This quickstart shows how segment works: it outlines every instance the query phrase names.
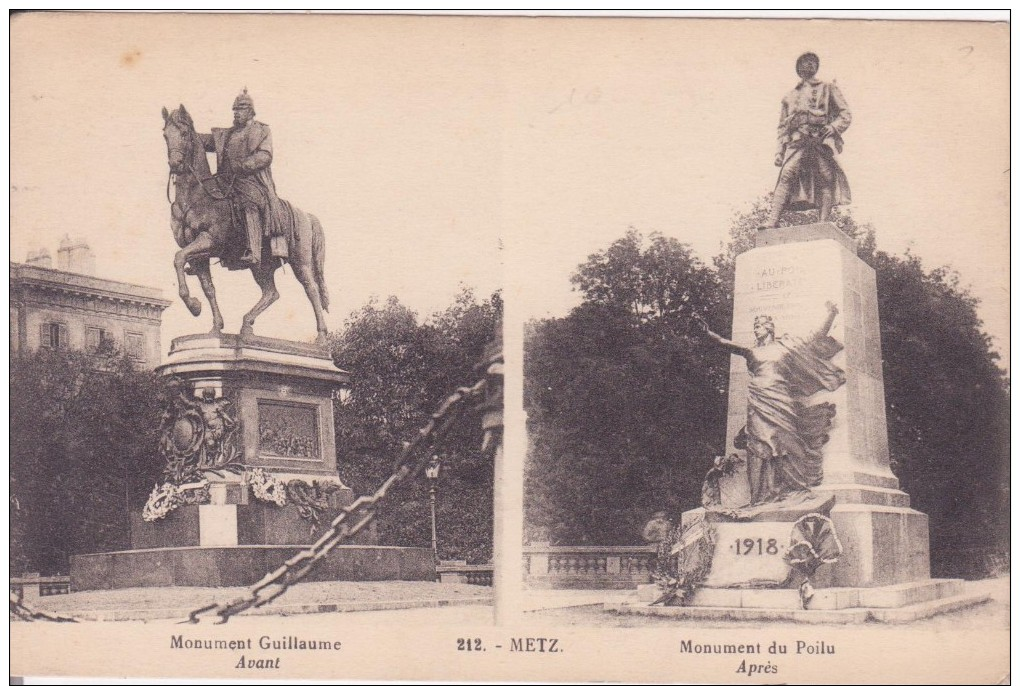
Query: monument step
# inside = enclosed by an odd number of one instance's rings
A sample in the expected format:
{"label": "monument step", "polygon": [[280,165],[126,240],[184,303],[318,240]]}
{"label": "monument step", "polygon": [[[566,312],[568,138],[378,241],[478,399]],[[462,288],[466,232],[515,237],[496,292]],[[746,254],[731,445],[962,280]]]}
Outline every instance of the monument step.
{"label": "monument step", "polygon": [[[859,624],[869,621],[888,623],[904,623],[928,618],[939,614],[956,611],[989,601],[990,593],[961,593],[963,594],[892,608],[858,607],[801,609],[786,607],[729,607],[690,605],[686,606],[652,606],[643,601],[622,603],[614,602],[603,604],[603,611],[622,614],[667,617],[681,620],[728,621],[786,621],[815,624]],[[796,591],[777,591],[785,595],[792,592],[796,597]],[[775,591],[759,591],[763,593],[778,593]],[[839,589],[847,591],[855,591],[860,589]]]}
{"label": "monument step", "polygon": [[825,610],[800,610],[769,608],[749,608],[685,606],[675,607],[651,606],[641,603],[605,603],[602,608],[610,613],[666,617],[682,620],[695,620],[716,621],[720,620],[741,621],[788,621],[823,624],[861,624],[868,620],[869,611],[865,609]]}
{"label": "monument step", "polygon": [[909,605],[904,607],[883,609],[868,609],[873,620],[885,623],[905,623],[927,618],[939,614],[956,611],[987,602],[991,599],[991,594],[976,592]]}
{"label": "monument step", "polygon": [[837,504],[860,504],[907,508],[911,507],[909,495],[899,489],[855,484],[823,484],[812,489],[814,493],[820,493],[831,494],[835,496]]}
{"label": "monument step", "polygon": [[[238,545],[218,547],[183,547],[120,551],[72,556],[70,560],[71,592],[139,587],[184,586],[248,586],[258,581],[298,553],[307,549],[305,545]],[[427,548],[363,545],[341,545],[332,549],[309,574],[308,581],[380,581],[389,580],[434,581],[436,573],[432,550]]]}
{"label": "monument step", "polygon": [[925,581],[920,581],[872,588],[858,589],[860,597],[860,606],[872,608],[896,608],[919,603],[924,603],[961,595],[964,591],[963,581],[958,579],[934,579]]}
{"label": "monument step", "polygon": [[[964,593],[963,580],[951,579],[934,579],[873,588],[851,588],[843,587],[815,589],[809,604],[810,611],[856,609],[893,609],[958,597]],[[795,589],[712,588],[702,587],[697,590],[690,602],[690,607],[749,608],[787,610],[802,610],[799,592]],[[656,584],[644,584],[637,587],[638,601],[649,603],[657,599],[662,593]]]}

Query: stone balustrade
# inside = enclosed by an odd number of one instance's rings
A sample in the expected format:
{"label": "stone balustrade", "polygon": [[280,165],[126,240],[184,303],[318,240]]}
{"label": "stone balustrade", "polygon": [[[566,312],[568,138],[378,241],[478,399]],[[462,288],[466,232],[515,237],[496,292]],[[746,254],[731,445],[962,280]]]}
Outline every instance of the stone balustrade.
{"label": "stone balustrade", "polygon": [[44,577],[36,573],[31,573],[18,577],[10,577],[9,582],[10,592],[20,593],[24,600],[30,602],[44,596],[67,594],[70,592],[70,576],[52,576]]}
{"label": "stone balustrade", "polygon": [[489,586],[493,586],[493,565],[472,565],[459,561],[445,561],[435,567],[441,583],[456,583]]}
{"label": "stone balustrade", "polygon": [[546,544],[533,544],[524,546],[524,575],[529,588],[628,589],[650,582],[656,559],[656,549],[655,545],[633,546],[554,546]]}

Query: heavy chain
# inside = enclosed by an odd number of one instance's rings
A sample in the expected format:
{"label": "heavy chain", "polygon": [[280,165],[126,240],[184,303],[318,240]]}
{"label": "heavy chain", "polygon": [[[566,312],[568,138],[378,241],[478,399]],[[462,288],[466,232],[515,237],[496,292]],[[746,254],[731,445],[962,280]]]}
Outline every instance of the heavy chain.
{"label": "heavy chain", "polygon": [[23,598],[23,592],[10,591],[9,610],[9,615],[11,619],[24,621],[36,621],[41,620],[55,622],[78,622],[75,618],[39,610],[34,609],[25,604]]}
{"label": "heavy chain", "polygon": [[487,382],[485,377],[472,386],[459,388],[444,401],[414,439],[403,448],[391,474],[372,495],[360,497],[342,510],[332,522],[330,528],[310,547],[296,554],[275,570],[247,589],[246,594],[228,602],[211,604],[192,611],[185,622],[198,624],[200,615],[214,613],[220,617],[219,623],[225,623],[231,617],[253,607],[259,607],[270,603],[311,572],[315,564],[341,543],[357,534],[374,518],[376,505],[385,498],[392,487],[420,472],[431,457],[431,452],[425,449],[446,433],[456,422],[465,409],[465,400],[483,394]]}

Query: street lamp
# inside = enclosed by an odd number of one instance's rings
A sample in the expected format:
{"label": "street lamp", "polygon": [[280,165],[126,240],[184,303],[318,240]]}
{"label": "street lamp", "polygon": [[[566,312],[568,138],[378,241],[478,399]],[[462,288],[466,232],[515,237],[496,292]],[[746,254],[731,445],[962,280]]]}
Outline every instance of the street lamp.
{"label": "street lamp", "polygon": [[425,475],[429,483],[430,510],[431,518],[431,537],[434,560],[437,565],[439,561],[437,539],[436,512],[436,491],[441,469],[441,458],[437,455],[433,455],[425,469]]}

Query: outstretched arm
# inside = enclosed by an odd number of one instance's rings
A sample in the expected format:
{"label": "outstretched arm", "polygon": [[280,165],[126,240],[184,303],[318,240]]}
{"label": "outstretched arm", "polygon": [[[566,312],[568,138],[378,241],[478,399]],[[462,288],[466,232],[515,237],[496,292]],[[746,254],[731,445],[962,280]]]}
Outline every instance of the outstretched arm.
{"label": "outstretched arm", "polygon": [[831,301],[827,301],[826,306],[828,309],[828,315],[818,330],[813,333],[813,338],[820,338],[828,335],[830,329],[839,311],[838,307]]}
{"label": "outstretched arm", "polygon": [[726,348],[730,353],[745,356],[749,351],[745,348],[737,344],[731,340],[725,338],[711,330],[705,320],[695,312],[693,316],[695,320],[709,338],[722,347]]}

